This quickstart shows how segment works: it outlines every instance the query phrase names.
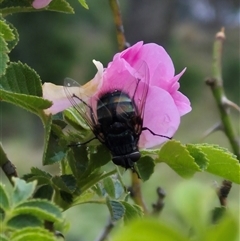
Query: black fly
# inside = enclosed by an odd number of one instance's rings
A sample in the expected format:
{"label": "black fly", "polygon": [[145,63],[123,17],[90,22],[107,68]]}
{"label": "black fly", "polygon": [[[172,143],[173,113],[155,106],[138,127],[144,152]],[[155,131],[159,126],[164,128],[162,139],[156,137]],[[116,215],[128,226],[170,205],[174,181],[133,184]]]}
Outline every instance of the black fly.
{"label": "black fly", "polygon": [[140,159],[141,155],[138,146],[139,139],[142,131],[147,130],[151,132],[152,134],[170,139],[169,137],[156,134],[146,127],[143,127],[144,112],[145,102],[147,98],[149,81],[147,68],[143,69],[144,75],[142,78],[136,78],[123,89],[112,89],[104,93],[97,95],[100,97],[91,97],[90,100],[85,102],[88,98],[80,94],[77,95],[71,91],[71,87],[80,85],[75,81],[67,78],[64,83],[65,87],[64,90],[69,100],[73,106],[84,119],[91,129],[95,137],[84,143],[77,143],[74,145],[82,145],[87,143],[96,138],[110,150],[112,156],[112,160],[114,164],[121,166],[127,169],[129,168],[135,171],[134,167],[134,163]]}

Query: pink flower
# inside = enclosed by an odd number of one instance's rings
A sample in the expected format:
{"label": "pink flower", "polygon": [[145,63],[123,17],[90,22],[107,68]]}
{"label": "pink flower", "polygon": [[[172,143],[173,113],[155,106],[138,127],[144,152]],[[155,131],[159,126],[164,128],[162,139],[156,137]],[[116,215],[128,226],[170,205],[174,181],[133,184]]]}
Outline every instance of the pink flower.
{"label": "pink flower", "polygon": [[32,3],[33,8],[38,9],[44,8],[49,5],[52,0],[34,0]]}
{"label": "pink flower", "polygon": [[[67,97],[65,92],[63,86],[53,85],[55,84],[45,82],[42,87],[43,94],[43,98],[49,100],[53,102],[53,105],[49,108],[44,111],[47,115],[51,114],[55,114],[64,110],[72,106],[71,105],[71,104]],[[83,94],[87,96],[91,96],[93,95],[101,88],[102,82],[103,68],[102,64],[98,61],[93,60],[93,62],[97,68],[98,71],[94,78],[81,87],[71,87],[72,89],[72,93],[79,97],[80,94],[85,93]]]}
{"label": "pink flower", "polygon": [[[88,91],[88,96],[94,96],[84,101],[93,103],[93,110],[96,111],[96,97],[99,98],[105,93],[116,89],[125,92],[133,94],[136,86],[135,84],[137,79],[141,80],[137,89],[134,100],[140,100],[145,87],[148,84],[148,93],[144,105],[143,127],[150,129],[155,134],[172,137],[178,128],[180,123],[180,117],[191,111],[190,101],[178,90],[180,86],[178,81],[185,71],[185,69],[176,76],[172,60],[163,47],[153,43],[145,44],[139,42],[122,52],[116,54],[113,59],[103,71],[102,67],[98,67],[98,72],[94,78],[89,84],[90,88],[80,88],[80,92]],[[45,98],[53,101],[54,105],[48,110],[48,113],[56,113],[72,105],[62,91],[59,99],[55,93],[47,93],[47,87],[43,91]],[[167,138],[161,137],[154,135],[149,130],[143,130],[138,143],[140,148],[150,148],[159,145],[168,140]],[[136,103],[138,109],[140,103]]]}
{"label": "pink flower", "polygon": [[[190,102],[187,97],[178,91],[180,86],[178,81],[185,71],[185,69],[178,75],[174,76],[175,72],[171,58],[162,47],[153,43],[143,44],[143,42],[139,42],[121,53],[117,53],[114,57],[113,60],[104,71],[103,80],[102,92],[109,89],[117,89],[121,90],[129,85],[130,80],[137,77],[138,74],[148,76],[149,80],[149,88],[145,106],[144,114],[143,127],[147,127],[156,134],[172,137],[178,128],[180,123],[180,117],[191,111]],[[166,138],[152,135],[149,131],[144,130],[140,136],[139,145],[140,148],[149,148],[161,144],[167,140]],[[141,95],[142,88],[138,88],[137,94]],[[147,67],[144,67],[144,62]]]}

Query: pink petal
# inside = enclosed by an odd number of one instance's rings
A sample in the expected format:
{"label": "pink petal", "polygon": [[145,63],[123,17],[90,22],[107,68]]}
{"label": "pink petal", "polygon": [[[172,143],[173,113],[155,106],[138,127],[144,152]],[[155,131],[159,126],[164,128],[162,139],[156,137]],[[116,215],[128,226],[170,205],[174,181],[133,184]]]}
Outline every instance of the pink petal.
{"label": "pink petal", "polygon": [[191,111],[192,107],[191,109],[191,104],[188,98],[180,92],[178,91],[176,91],[176,92],[172,94],[172,96],[177,107],[179,112],[180,116],[182,116],[186,114]]}
{"label": "pink petal", "polygon": [[33,8],[38,9],[45,8],[48,4],[49,6],[49,3],[53,0],[34,0],[32,4]]}
{"label": "pink petal", "polygon": [[[144,116],[143,127],[147,127],[152,131],[157,134],[164,135],[170,137],[172,137],[176,131],[180,123],[180,118],[178,110],[172,98],[169,93],[162,89],[152,86],[150,86],[146,103]],[[144,130],[140,136],[139,147],[142,148],[150,148],[159,145],[168,140],[167,138],[152,135],[148,130]]]}
{"label": "pink petal", "polygon": [[100,95],[106,92],[116,90],[120,90],[129,89],[131,85],[131,83],[136,82],[136,78],[135,75],[136,71],[123,59],[115,59],[107,69],[105,69],[103,76],[103,85],[99,94]]}
{"label": "pink petal", "polygon": [[179,83],[177,83],[182,75],[183,75],[186,70],[186,68],[181,71],[180,73],[173,77],[169,79],[164,78],[162,73],[161,75],[161,71],[162,71],[161,65],[158,65],[158,66],[155,72],[151,82],[152,85],[155,85],[171,93],[179,88]]}
{"label": "pink petal", "polygon": [[146,62],[149,69],[150,77],[150,84],[153,85],[151,82],[152,81],[152,77],[154,74],[158,66],[160,65],[160,70],[159,75],[164,79],[171,79],[174,75],[174,67],[172,61],[170,57],[163,47],[160,46],[156,44],[152,43],[142,45],[142,42],[139,42],[136,44],[124,51],[121,57],[125,59],[131,66],[135,67],[139,65],[139,61],[142,62]]}
{"label": "pink petal", "polygon": [[[43,98],[47,99],[53,102],[53,105],[49,108],[43,111],[47,114],[55,114],[64,110],[72,106],[72,105],[68,99],[64,90],[63,86],[55,85],[51,83],[44,83],[42,87],[43,93]],[[71,88],[71,93],[74,93],[75,95],[80,97],[86,101],[90,98],[88,97],[91,96],[97,92],[102,86],[103,74],[103,67],[101,63],[97,61],[93,60],[93,62],[97,68],[99,70],[98,71],[94,78],[90,81],[85,84],[85,85],[77,87],[69,87],[67,88]]]}

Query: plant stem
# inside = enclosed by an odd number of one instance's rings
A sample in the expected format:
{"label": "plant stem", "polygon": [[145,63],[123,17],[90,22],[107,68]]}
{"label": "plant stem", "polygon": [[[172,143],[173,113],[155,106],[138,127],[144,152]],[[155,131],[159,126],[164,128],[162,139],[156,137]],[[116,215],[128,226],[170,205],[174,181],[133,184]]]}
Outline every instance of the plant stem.
{"label": "plant stem", "polygon": [[119,51],[121,51],[129,47],[125,37],[123,24],[121,14],[120,8],[118,0],[109,0],[110,6],[113,13],[114,21],[116,28],[117,33],[117,37],[118,47]]}
{"label": "plant stem", "polygon": [[96,241],[102,241],[106,240],[108,236],[112,229],[113,229],[114,225],[113,221],[110,219],[107,224],[102,233],[100,236],[100,237],[97,238]]}
{"label": "plant stem", "polygon": [[[115,25],[116,26],[117,34],[118,48],[120,52],[130,46],[129,45],[126,41],[121,13],[119,4],[118,0],[109,0],[110,5],[113,13]],[[131,189],[131,195],[135,203],[142,207],[143,210],[145,214],[148,213],[146,206],[142,197],[141,186],[141,181],[136,174],[136,173],[131,172],[132,185],[130,189]]]}
{"label": "plant stem", "polygon": [[132,174],[131,173],[132,182],[132,186],[130,188],[131,196],[134,202],[141,207],[142,207],[144,214],[148,214],[148,211],[142,196],[141,187],[141,180],[135,172],[131,172]]}
{"label": "plant stem", "polygon": [[16,170],[16,168],[12,163],[7,157],[6,153],[4,151],[1,142],[0,144],[0,165],[3,171],[9,180],[12,185],[14,185],[13,180],[12,182],[12,177],[16,177],[18,176]]}
{"label": "plant stem", "polygon": [[206,80],[206,84],[210,86],[219,110],[222,124],[224,128],[224,132],[226,135],[229,141],[234,153],[237,157],[240,160],[239,145],[233,129],[229,114],[229,107],[227,99],[224,90],[223,86],[222,73],[222,64],[221,66],[222,59],[222,55],[223,43],[225,39],[224,28],[222,28],[220,32],[217,33],[213,47],[213,63],[212,78]]}

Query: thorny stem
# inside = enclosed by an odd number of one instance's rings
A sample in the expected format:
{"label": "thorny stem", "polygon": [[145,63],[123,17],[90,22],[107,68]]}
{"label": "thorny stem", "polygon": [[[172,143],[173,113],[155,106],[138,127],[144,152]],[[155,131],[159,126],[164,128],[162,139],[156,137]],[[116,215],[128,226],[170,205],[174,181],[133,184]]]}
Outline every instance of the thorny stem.
{"label": "thorny stem", "polygon": [[116,28],[117,33],[117,37],[118,47],[119,51],[121,51],[129,47],[125,37],[123,25],[120,8],[118,0],[109,0],[110,6],[113,13],[114,21]]}
{"label": "thorny stem", "polygon": [[[120,8],[118,0],[109,0],[112,12],[113,12],[114,20],[116,26],[117,34],[117,38],[119,51],[121,51],[129,47],[124,34],[123,22],[122,20]],[[132,185],[130,189],[131,189],[131,196],[136,204],[137,204],[142,207],[143,210],[146,215],[148,213],[148,211],[145,204],[143,200],[141,189],[141,181],[138,177],[136,173],[131,172]]]}
{"label": "thorny stem", "polygon": [[0,165],[3,171],[9,180],[12,185],[14,185],[13,180],[12,182],[12,177],[16,177],[18,176],[16,170],[16,168],[7,157],[6,153],[4,151],[1,142],[0,145]]}
{"label": "thorny stem", "polygon": [[220,113],[222,125],[223,125],[224,131],[230,143],[234,153],[237,157],[240,160],[239,145],[233,129],[229,114],[229,107],[226,102],[226,96],[224,92],[222,76],[222,68],[221,64],[222,60],[222,55],[223,43],[225,39],[224,28],[222,28],[221,31],[216,34],[216,36],[213,48],[213,74],[212,78],[206,80],[206,84],[210,86],[218,107]]}

